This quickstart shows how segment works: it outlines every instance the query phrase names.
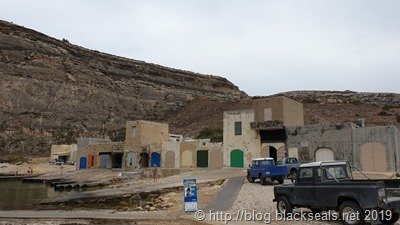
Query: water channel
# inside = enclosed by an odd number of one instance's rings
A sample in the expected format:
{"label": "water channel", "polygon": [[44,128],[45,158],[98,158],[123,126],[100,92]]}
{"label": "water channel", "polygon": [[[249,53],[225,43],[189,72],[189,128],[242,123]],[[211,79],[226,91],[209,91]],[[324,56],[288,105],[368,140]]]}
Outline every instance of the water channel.
{"label": "water channel", "polygon": [[26,210],[35,208],[34,204],[49,201],[61,197],[65,196],[68,192],[55,192],[53,188],[42,183],[31,183],[23,182],[19,180],[4,180],[0,182],[0,210]]}

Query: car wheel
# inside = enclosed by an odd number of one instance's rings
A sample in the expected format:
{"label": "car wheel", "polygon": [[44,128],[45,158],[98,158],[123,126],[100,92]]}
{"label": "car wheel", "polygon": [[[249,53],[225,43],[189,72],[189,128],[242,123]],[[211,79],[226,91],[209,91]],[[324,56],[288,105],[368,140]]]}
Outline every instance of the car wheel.
{"label": "car wheel", "polygon": [[278,213],[285,215],[292,213],[293,209],[293,208],[292,204],[289,201],[287,197],[283,196],[282,196],[278,198],[277,203],[277,209]]}
{"label": "car wheel", "polygon": [[266,177],[261,177],[260,180],[261,185],[263,185],[263,186],[267,184],[267,180]]}
{"label": "car wheel", "polygon": [[281,178],[277,179],[277,180],[279,184],[283,184],[284,183],[284,179],[282,178]]}
{"label": "car wheel", "polygon": [[254,183],[255,182],[255,178],[254,178],[249,174],[247,175],[247,179],[250,183]]}
{"label": "car wheel", "polygon": [[400,216],[399,213],[395,212],[392,212],[391,217],[386,217],[384,212],[383,216],[385,216],[381,219],[381,223],[384,224],[394,224],[398,221]]}
{"label": "car wheel", "polygon": [[297,170],[295,169],[291,169],[289,175],[287,176],[291,179],[296,179],[297,175]]}
{"label": "car wheel", "polygon": [[352,201],[346,201],[342,203],[341,203],[339,207],[339,215],[344,225],[359,225],[364,224],[364,214],[362,210],[358,205],[358,204]]}

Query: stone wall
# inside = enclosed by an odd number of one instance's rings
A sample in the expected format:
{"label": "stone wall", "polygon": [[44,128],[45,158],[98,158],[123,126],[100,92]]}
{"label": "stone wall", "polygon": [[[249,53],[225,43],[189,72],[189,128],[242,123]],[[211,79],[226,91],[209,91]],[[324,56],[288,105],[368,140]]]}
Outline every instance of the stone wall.
{"label": "stone wall", "polygon": [[125,147],[124,147],[126,151],[133,151],[139,153],[143,151],[148,151],[146,152],[155,151],[160,152],[162,147],[162,143],[168,141],[169,137],[169,131],[168,124],[164,123],[150,122],[152,121],[137,120],[139,121],[128,121],[126,124],[126,128]]}
{"label": "stone wall", "polygon": [[[391,126],[370,127],[358,128],[352,130],[353,141],[353,145],[352,147],[353,151],[354,165],[359,168],[363,169],[361,164],[362,146],[366,144],[378,143],[383,145],[384,149],[381,150],[386,151],[387,171],[397,171],[399,167],[399,158],[398,153],[399,147],[398,143],[399,135],[399,131],[396,127],[391,125]],[[384,154],[383,152],[380,154]]]}
{"label": "stone wall", "polygon": [[326,148],[331,149],[334,153],[335,159],[350,161],[352,161],[352,156],[351,152],[352,146],[352,136],[351,129],[350,125],[345,125],[320,125],[300,126],[296,126],[286,127],[287,140],[286,141],[286,149],[291,149],[298,148],[299,161],[315,161],[315,152],[319,149]]}

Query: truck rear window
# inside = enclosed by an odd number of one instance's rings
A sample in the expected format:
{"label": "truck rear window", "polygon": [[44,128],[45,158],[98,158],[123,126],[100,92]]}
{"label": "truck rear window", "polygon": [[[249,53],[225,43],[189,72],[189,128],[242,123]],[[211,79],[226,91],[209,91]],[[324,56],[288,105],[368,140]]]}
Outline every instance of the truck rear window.
{"label": "truck rear window", "polygon": [[328,180],[334,180],[334,178],[339,179],[347,179],[348,177],[347,173],[345,168],[341,166],[335,166],[337,167],[333,167],[325,168],[325,169],[330,172],[326,172],[326,177],[324,177]]}

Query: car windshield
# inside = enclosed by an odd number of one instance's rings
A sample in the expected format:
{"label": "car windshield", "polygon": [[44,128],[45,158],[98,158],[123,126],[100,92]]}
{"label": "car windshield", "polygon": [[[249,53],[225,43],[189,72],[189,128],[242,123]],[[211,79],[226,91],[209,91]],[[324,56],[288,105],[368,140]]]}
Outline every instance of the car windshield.
{"label": "car windshield", "polygon": [[286,160],[286,164],[294,164],[298,162],[296,158],[287,158]]}
{"label": "car windshield", "polygon": [[336,167],[332,167],[324,168],[327,170],[326,175],[326,179],[331,180],[335,179],[333,178],[340,179],[347,179],[348,177],[347,173],[345,168],[341,166],[334,166]]}

